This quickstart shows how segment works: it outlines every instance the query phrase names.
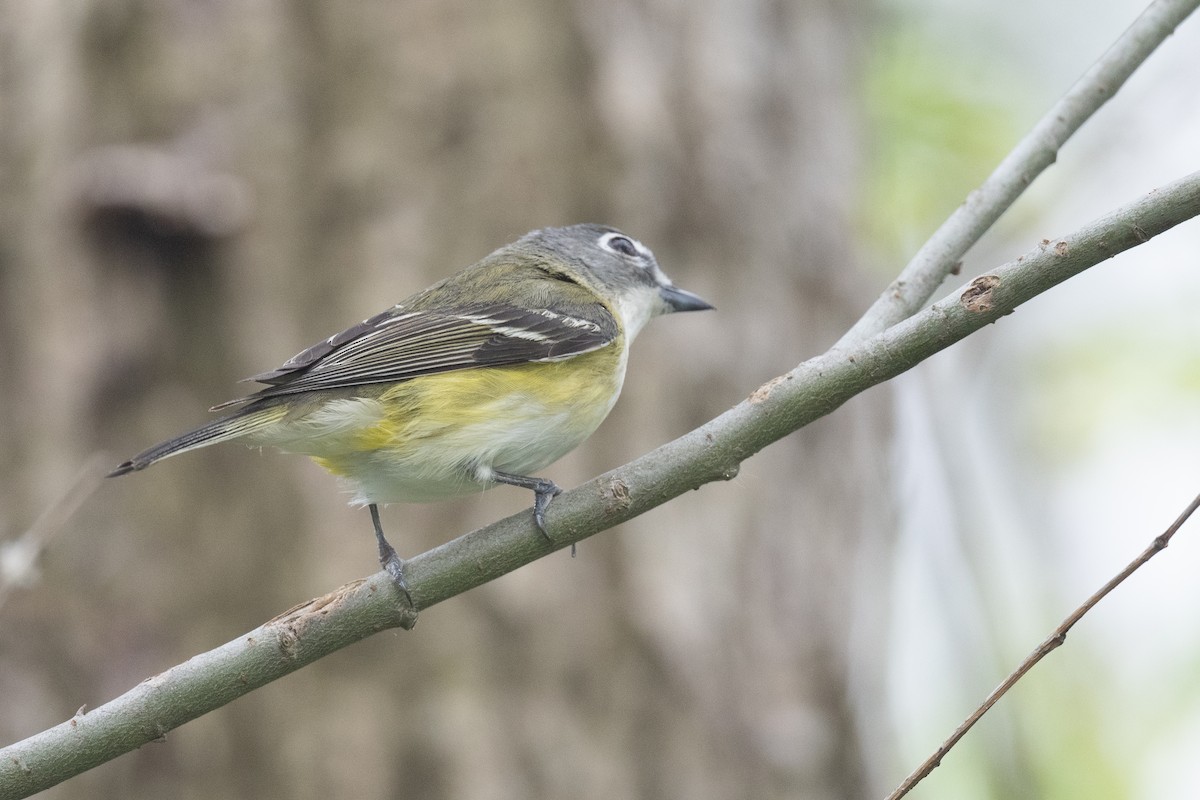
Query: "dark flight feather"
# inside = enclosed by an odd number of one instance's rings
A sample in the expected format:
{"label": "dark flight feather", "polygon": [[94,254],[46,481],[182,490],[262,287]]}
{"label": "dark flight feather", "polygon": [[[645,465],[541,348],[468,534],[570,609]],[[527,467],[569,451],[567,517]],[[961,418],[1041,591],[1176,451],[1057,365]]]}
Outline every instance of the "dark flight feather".
{"label": "dark flight feather", "polygon": [[410,310],[400,305],[363,321],[299,353],[278,368],[248,379],[270,385],[257,393],[215,406],[213,410],[276,396],[411,379],[418,376],[461,369],[558,360],[596,350],[617,338],[617,323],[605,306],[595,304],[574,314],[504,305],[483,305],[447,310]]}

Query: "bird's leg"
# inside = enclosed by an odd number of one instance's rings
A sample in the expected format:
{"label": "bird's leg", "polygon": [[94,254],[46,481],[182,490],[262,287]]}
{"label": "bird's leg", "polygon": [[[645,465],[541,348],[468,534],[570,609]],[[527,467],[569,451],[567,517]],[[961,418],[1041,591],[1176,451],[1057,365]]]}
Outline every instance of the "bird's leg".
{"label": "bird's leg", "polygon": [[544,537],[549,541],[553,542],[548,535],[545,528],[545,512],[553,498],[562,492],[561,488],[547,478],[529,477],[496,471],[492,471],[489,477],[495,482],[515,486],[532,490],[535,495],[534,509],[533,513],[535,524]]}
{"label": "bird's leg", "polygon": [[378,544],[380,563],[397,587],[405,596],[410,606],[414,606],[404,572],[405,562],[398,556],[395,550],[385,538],[383,533],[377,505],[373,503],[368,506],[371,516]]}

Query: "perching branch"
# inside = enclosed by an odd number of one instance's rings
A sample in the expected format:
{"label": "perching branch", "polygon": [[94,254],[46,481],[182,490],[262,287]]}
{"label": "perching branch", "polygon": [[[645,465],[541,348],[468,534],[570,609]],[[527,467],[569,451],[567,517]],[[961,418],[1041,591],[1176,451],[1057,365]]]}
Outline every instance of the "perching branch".
{"label": "perching branch", "polygon": [[857,323],[837,343],[842,347],[876,334],[917,312],[933,295],[947,277],[955,272],[965,254],[1014,202],[1039,174],[1056,161],[1059,148],[1113,95],[1152,52],[1198,7],[1200,0],[1155,0],[1059,101],[1055,103],[981,185],[969,194],[963,204],[943,223]]}
{"label": "perching branch", "polygon": [[1066,636],[1076,623],[1101,600],[1154,556],[1168,546],[1172,537],[1200,506],[1199,494],[1167,529],[1153,540],[1147,548],[1118,574],[1092,595],[1076,609],[1041,643],[1026,658],[984,701],[921,766],[908,776],[886,800],[899,800],[906,795],[938,766],[946,755],[996,702],[1042,659],[1065,642]]}
{"label": "perching branch", "polygon": [[[865,342],[827,352],[764,384],[738,405],[690,433],[558,497],[547,512],[547,527],[555,542],[552,546],[534,527],[527,510],[423,553],[410,561],[408,578],[416,610],[428,607],[645,512],[694,488],[735,476],[742,462],[763,448],[832,411],[857,394],[890,379],[1012,311],[1021,304],[1086,269],[1200,214],[1200,171],[1160,189],[1062,239],[1044,241],[1028,254],[972,281],[929,308]],[[321,657],[382,630],[415,624],[415,615],[383,572],[297,607],[245,635],[149,679],[114,700],[0,751],[0,800],[27,796],[165,735],[170,730]]]}

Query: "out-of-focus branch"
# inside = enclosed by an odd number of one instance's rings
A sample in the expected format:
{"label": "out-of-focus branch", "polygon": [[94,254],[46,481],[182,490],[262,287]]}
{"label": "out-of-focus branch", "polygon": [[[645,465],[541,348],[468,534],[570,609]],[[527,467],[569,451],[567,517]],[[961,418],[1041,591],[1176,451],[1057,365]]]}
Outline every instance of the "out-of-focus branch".
{"label": "out-of-focus branch", "polygon": [[10,595],[18,588],[35,584],[39,574],[38,563],[54,536],[83,504],[99,487],[106,471],[104,466],[108,459],[107,455],[97,453],[92,455],[60,498],[45,508],[29,529],[13,540],[0,543],[0,608],[4,605]]}
{"label": "out-of-focus branch", "polygon": [[984,701],[921,766],[908,776],[886,800],[898,800],[906,795],[938,766],[946,755],[998,700],[1047,655],[1064,643],[1069,632],[1079,620],[1113,590],[1159,552],[1166,548],[1175,534],[1200,506],[1199,494],[1167,529],[1153,540],[1147,548],[1118,574],[1092,595],[1076,609],[1040,644],[1027,657]]}
{"label": "out-of-focus branch", "polygon": [[[1200,214],[1200,171],[1151,193],[1068,237],[1044,241],[1022,257],[972,281],[923,312],[860,344],[827,352],[760,386],[743,402],[690,433],[558,497],[547,512],[547,527],[555,543],[548,543],[524,511],[412,558],[407,576],[416,608],[431,606],[642,513],[708,482],[733,478],[743,461],[759,450],[832,411],[852,397],[907,370],[932,355],[1013,311],[1017,306],[1082,271]],[[0,800],[27,796],[158,738],[176,727],[327,654],[386,628],[412,626],[416,616],[382,572],[298,607],[235,640],[147,680],[109,703],[0,751]]]}
{"label": "out-of-focus branch", "polygon": [[916,313],[933,295],[946,278],[954,272],[966,253],[1015,201],[1039,174],[1056,161],[1059,149],[1120,87],[1162,42],[1198,7],[1200,0],[1155,0],[1059,101],[1055,103],[982,184],[974,190],[928,240],[855,325],[839,340],[838,347],[859,342]]}

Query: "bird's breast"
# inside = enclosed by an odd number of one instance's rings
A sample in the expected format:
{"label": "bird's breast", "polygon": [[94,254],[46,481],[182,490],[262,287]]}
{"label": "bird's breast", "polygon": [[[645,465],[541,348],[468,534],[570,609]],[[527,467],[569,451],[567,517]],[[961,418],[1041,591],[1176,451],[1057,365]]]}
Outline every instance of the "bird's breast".
{"label": "bird's breast", "polygon": [[324,467],[356,485],[358,502],[420,502],[470,493],[488,487],[475,477],[493,470],[523,475],[534,474],[579,445],[599,426],[614,405],[623,383],[626,359],[625,342],[618,340],[608,347],[561,361],[462,370],[425,376],[395,384],[364,388],[357,396],[336,398],[291,424],[307,428],[303,446],[281,446],[313,456]]}

